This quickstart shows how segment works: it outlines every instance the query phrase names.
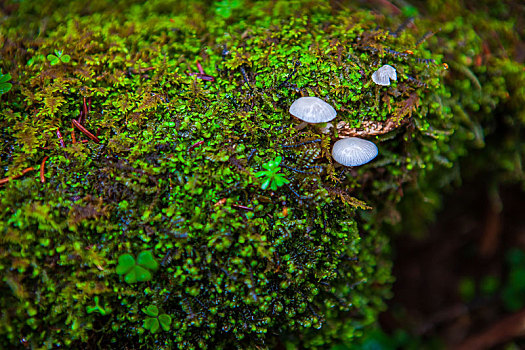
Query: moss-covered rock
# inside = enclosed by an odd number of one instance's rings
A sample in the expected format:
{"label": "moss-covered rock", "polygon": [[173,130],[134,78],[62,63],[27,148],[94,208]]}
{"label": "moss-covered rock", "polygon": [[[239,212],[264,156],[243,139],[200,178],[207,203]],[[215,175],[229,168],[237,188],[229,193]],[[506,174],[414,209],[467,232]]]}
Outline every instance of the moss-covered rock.
{"label": "moss-covered rock", "polygon": [[[146,4],[106,1],[86,2],[13,2],[5,9],[0,50],[2,71],[11,75],[12,89],[0,96],[2,141],[0,146],[2,185],[0,192],[1,346],[25,342],[37,348],[86,344],[90,347],[165,348],[274,347],[280,343],[306,347],[321,347],[358,336],[383,307],[391,281],[387,239],[378,230],[384,217],[393,222],[404,183],[421,180],[438,168],[449,173],[456,159],[466,153],[468,135],[452,113],[455,102],[443,79],[447,72],[441,60],[446,50],[431,52],[420,38],[426,26],[408,31],[387,29],[396,24],[370,12],[331,7],[328,2],[238,1],[214,2],[150,1]],[[330,159],[331,145],[341,136],[366,136],[380,147],[377,160],[360,168],[342,169]],[[331,104],[339,113],[328,132],[311,125],[300,131],[287,109],[299,96],[318,96]],[[373,72],[386,63],[397,70],[397,80],[387,87],[375,85],[370,78]]]}

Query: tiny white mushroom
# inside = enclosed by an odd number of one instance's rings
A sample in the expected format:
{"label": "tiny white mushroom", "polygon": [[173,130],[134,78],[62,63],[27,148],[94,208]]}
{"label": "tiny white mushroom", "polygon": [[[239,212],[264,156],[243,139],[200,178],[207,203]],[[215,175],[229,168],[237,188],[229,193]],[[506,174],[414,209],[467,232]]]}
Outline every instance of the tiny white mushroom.
{"label": "tiny white mushroom", "polygon": [[319,98],[315,97],[302,97],[293,102],[289,110],[290,114],[305,122],[310,123],[324,123],[329,122],[336,117],[337,113],[333,107],[324,101]]}
{"label": "tiny white mushroom", "polygon": [[349,138],[345,138],[338,141],[334,144],[332,151],[332,156],[335,161],[345,166],[358,166],[369,162],[375,158],[378,154],[378,148],[373,142],[355,137],[351,137]]}
{"label": "tiny white mushroom", "polygon": [[326,123],[326,125],[324,127],[320,128],[320,131],[324,134],[326,134],[330,133],[330,129],[332,129],[334,127],[332,123]]}
{"label": "tiny white mushroom", "polygon": [[389,65],[384,65],[372,74],[372,79],[376,84],[384,86],[389,86],[390,84],[390,79],[395,80],[397,80],[397,74],[395,68]]}

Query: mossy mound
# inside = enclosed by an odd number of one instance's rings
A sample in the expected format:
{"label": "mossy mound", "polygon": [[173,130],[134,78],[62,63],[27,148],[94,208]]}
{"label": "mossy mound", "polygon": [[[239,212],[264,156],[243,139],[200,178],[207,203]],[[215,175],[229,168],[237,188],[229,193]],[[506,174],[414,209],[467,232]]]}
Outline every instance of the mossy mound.
{"label": "mossy mound", "polygon": [[[449,167],[458,155],[447,146],[455,124],[443,99],[450,96],[441,83],[445,70],[438,56],[425,49],[410,31],[395,35],[377,26],[377,17],[368,12],[333,9],[325,3],[266,2],[174,3],[154,1],[142,6],[121,2],[70,3],[63,7],[48,1],[38,6],[33,3],[12,4],[16,9],[1,26],[6,39],[0,49],[2,71],[11,75],[12,90],[1,96],[3,142],[0,146],[2,175],[8,178],[0,189],[1,325],[2,347],[22,342],[40,348],[59,346],[117,347],[125,348],[274,347],[278,342],[318,348],[335,341],[351,340],[377,317],[391,282],[387,242],[365,209],[391,207],[402,197],[401,184],[415,180],[421,171],[440,166]],[[340,135],[370,137],[381,149],[377,161],[357,169],[343,169],[333,164],[329,150]],[[287,108],[302,95],[318,96],[333,105],[339,114],[328,134],[313,126],[299,131]],[[384,63],[396,67],[398,80],[388,87],[376,86],[369,77]],[[260,172],[272,167],[280,181]]]}

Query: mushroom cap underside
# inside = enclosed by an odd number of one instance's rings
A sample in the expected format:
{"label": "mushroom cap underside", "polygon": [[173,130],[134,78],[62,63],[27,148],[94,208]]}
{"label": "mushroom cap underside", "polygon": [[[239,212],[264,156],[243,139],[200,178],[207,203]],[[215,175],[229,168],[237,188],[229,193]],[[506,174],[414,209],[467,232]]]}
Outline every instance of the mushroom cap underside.
{"label": "mushroom cap underside", "polygon": [[376,84],[384,86],[389,86],[390,84],[390,80],[397,80],[397,74],[395,68],[389,65],[384,65],[372,74],[372,79]]}
{"label": "mushroom cap underside", "polygon": [[324,101],[319,98],[315,97],[302,97],[293,102],[289,110],[290,114],[308,123],[324,123],[328,122],[332,120],[336,117],[337,113],[333,107]]}
{"label": "mushroom cap underside", "polygon": [[332,151],[332,156],[335,161],[345,166],[357,166],[365,164],[374,159],[378,154],[378,149],[374,142],[354,137],[339,140],[334,145]]}

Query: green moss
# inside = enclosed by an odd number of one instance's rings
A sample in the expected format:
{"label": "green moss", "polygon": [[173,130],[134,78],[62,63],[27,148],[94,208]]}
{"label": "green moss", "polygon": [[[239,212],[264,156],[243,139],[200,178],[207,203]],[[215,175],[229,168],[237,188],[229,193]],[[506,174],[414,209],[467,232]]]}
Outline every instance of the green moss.
{"label": "green moss", "polygon": [[[314,348],[360,336],[384,306],[391,280],[387,238],[379,231],[380,223],[390,216],[402,195],[401,185],[421,179],[439,168],[448,169],[466,150],[461,145],[468,136],[453,116],[440,53],[417,44],[417,33],[406,32],[396,37],[377,24],[380,18],[367,11],[335,9],[324,2],[250,1],[207,3],[151,1],[146,4],[98,1],[90,3],[74,2],[61,6],[48,2],[22,2],[1,26],[7,39],[0,48],[2,69],[12,76],[13,88],[2,96],[1,176],[12,178],[0,188],[0,246],[2,346],[10,346],[23,337],[35,347],[72,346],[88,341],[91,346],[175,347],[184,348],[275,347],[278,343]],[[325,134],[313,127],[298,132],[287,108],[301,95],[319,96],[337,108],[340,125]],[[330,149],[339,134],[364,133],[378,144],[380,156],[371,164],[342,172],[331,160]],[[399,80],[387,88],[374,85],[369,77],[382,64],[395,65]],[[279,158],[281,186],[257,175]],[[83,127],[99,139],[95,143],[76,129],[74,144],[72,119],[83,119]],[[59,50],[71,59],[54,64],[45,58]],[[42,166],[45,183],[41,183],[36,172],[21,175],[25,168]],[[160,261],[159,270],[143,264],[138,261],[146,250],[149,261]],[[129,270],[137,267],[149,273],[146,278],[128,278]],[[140,311],[152,305],[164,312],[158,318]],[[457,150],[449,145],[457,135]],[[197,60],[205,73],[198,72]],[[164,315],[173,320],[169,327]]]}

